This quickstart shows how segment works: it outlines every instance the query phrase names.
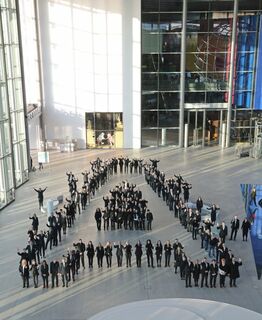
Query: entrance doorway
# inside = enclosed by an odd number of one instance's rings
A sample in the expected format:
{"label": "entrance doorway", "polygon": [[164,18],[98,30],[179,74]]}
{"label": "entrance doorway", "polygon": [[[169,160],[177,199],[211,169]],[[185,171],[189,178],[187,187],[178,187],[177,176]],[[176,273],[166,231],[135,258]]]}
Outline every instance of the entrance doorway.
{"label": "entrance doorway", "polygon": [[187,115],[187,122],[189,126],[188,131],[188,146],[209,146],[221,144],[221,140],[222,124],[226,119],[226,110],[218,110],[194,109],[192,110],[188,110]]}

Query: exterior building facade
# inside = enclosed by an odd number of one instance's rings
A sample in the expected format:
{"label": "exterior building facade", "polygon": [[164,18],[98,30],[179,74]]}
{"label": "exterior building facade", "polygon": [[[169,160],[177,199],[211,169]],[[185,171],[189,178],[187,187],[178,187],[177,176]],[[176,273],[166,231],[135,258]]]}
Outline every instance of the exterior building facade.
{"label": "exterior building facade", "polygon": [[259,115],[262,107],[261,100],[261,75],[259,71],[261,67],[261,1],[207,1],[203,0],[171,1],[158,0],[154,1],[142,0],[141,14],[142,36],[142,79],[141,94],[142,146],[157,145],[178,145],[183,146],[184,134],[184,125],[188,123],[188,143],[196,145],[200,144],[221,143],[223,122],[227,125],[227,132],[226,137],[228,142],[247,141],[252,140],[252,136],[254,124],[251,119]]}
{"label": "exterior building facade", "polygon": [[21,62],[20,39],[18,25],[18,18],[17,5],[16,1],[1,0],[0,3],[0,95],[0,209],[15,199],[15,189],[28,180],[28,158],[24,103],[24,99],[22,73]]}

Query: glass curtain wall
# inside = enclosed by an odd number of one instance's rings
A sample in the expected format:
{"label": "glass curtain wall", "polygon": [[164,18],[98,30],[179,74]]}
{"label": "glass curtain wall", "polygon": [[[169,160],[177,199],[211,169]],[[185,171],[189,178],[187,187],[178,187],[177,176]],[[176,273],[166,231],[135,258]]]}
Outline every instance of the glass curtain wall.
{"label": "glass curtain wall", "polygon": [[[180,88],[181,72],[180,68],[181,54],[182,16],[183,8],[182,1],[170,0],[142,0],[142,120],[142,146],[177,145],[179,128],[179,106],[181,90],[185,89],[185,109],[201,108],[211,111],[227,110],[229,97],[230,63],[232,49],[232,35],[234,0],[216,0],[187,0],[186,37],[185,68],[185,88]],[[239,0],[239,6],[238,10],[232,95],[232,107],[238,110],[245,110],[262,109],[261,71],[262,57],[260,53],[262,46],[262,24],[261,20],[262,0]],[[232,128],[241,126],[248,129],[250,126],[245,116],[245,123],[233,123]]]}
{"label": "glass curtain wall", "polygon": [[179,102],[180,80],[181,39],[182,19],[182,1],[153,1],[142,1],[142,99],[141,103],[142,111],[142,121],[141,125],[142,131],[142,146],[178,145],[179,121]]}
{"label": "glass curtain wall", "polygon": [[[201,6],[195,2],[188,2],[187,24],[186,43],[186,74],[185,97],[185,103],[203,103],[207,104],[220,103],[226,103],[228,100],[228,86],[230,65],[231,39],[233,16],[233,2],[231,2],[231,11],[224,12],[222,11],[212,11],[211,3]],[[224,10],[223,5],[219,10]]]}
{"label": "glass curtain wall", "polygon": [[1,143],[0,152],[0,208],[14,200],[14,189],[24,183],[28,178],[28,166],[25,124],[25,120],[20,59],[16,3],[14,0],[0,0],[0,9],[1,13],[0,18],[0,89],[0,139]]}

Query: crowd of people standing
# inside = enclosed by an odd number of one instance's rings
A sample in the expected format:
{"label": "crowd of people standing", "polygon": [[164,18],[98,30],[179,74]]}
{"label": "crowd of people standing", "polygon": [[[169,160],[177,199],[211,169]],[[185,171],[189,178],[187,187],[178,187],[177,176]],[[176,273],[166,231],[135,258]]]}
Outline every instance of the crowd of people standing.
{"label": "crowd of people standing", "polygon": [[[242,263],[240,259],[236,259],[232,253],[225,245],[225,240],[227,235],[225,223],[216,226],[220,236],[212,235],[211,228],[215,226],[219,206],[213,205],[207,209],[211,211],[210,220],[202,221],[201,214],[203,203],[201,196],[196,200],[196,210],[187,207],[190,196],[191,184],[184,180],[180,174],[166,180],[165,172],[160,172],[157,167],[159,160],[149,158],[151,165],[142,159],[130,159],[126,156],[103,161],[99,158],[91,162],[91,171],[82,171],[83,183],[80,192],[78,188],[78,180],[72,172],[66,172],[70,197],[66,199],[66,203],[63,208],[48,217],[47,230],[38,232],[39,222],[35,213],[32,217],[32,229],[28,231],[28,244],[22,252],[18,251],[20,257],[19,270],[23,280],[23,287],[29,287],[29,276],[31,271],[35,287],[38,287],[38,278],[41,273],[44,288],[48,288],[50,274],[52,287],[59,285],[59,274],[61,277],[62,285],[67,287],[69,282],[75,280],[81,265],[85,270],[85,255],[87,255],[89,269],[94,267],[93,259],[96,255],[98,268],[102,268],[105,256],[107,268],[112,268],[112,260],[114,248],[118,267],[122,267],[124,255],[126,259],[126,267],[132,267],[132,254],[134,253],[137,267],[142,268],[142,257],[145,251],[148,267],[162,267],[162,257],[164,257],[164,267],[172,266],[171,258],[173,250],[174,258],[174,273],[179,271],[181,279],[185,281],[186,287],[191,287],[191,278],[194,278],[194,286],[199,286],[199,278],[201,287],[205,286],[216,287],[216,280],[219,274],[220,287],[224,287],[226,275],[230,277],[230,286],[236,286],[236,280],[239,276],[239,267]],[[169,208],[188,232],[192,232],[192,238],[197,240],[197,235],[200,234],[201,248],[207,250],[212,261],[208,262],[206,258],[201,261],[192,261],[190,257],[185,254],[183,245],[177,240],[173,244],[168,240],[163,244],[160,240],[154,245],[149,238],[144,246],[139,240],[133,247],[129,241],[122,244],[121,242],[115,243],[108,242],[103,246],[100,242],[96,247],[90,240],[86,246],[81,239],[73,245],[74,249],[68,251],[59,261],[55,259],[48,264],[45,258],[45,252],[48,247],[57,246],[62,237],[60,233],[66,234],[67,228],[71,228],[74,224],[76,214],[82,212],[90,202],[91,198],[95,196],[97,190],[104,185],[113,174],[122,173],[135,173],[142,174],[143,167],[146,181],[157,195],[163,199]],[[141,190],[127,181],[123,181],[110,191],[110,195],[103,197],[104,209],[97,208],[95,215],[98,232],[102,227],[103,220],[103,230],[113,230],[123,228],[127,230],[152,230],[153,213],[147,207],[148,201],[143,198]],[[231,239],[235,240],[239,226],[239,220],[235,216],[231,223]],[[38,194],[39,208],[42,209],[45,189],[34,189]],[[249,222],[245,219],[242,224],[243,238],[247,239],[247,235],[250,228]]]}

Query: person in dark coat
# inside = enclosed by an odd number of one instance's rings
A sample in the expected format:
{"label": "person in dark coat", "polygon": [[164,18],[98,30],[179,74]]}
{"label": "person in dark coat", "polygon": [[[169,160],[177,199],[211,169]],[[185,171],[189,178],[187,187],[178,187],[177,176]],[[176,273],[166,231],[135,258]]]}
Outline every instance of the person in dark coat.
{"label": "person in dark coat", "polygon": [[181,248],[179,246],[176,250],[175,257],[174,265],[175,269],[175,273],[177,273],[177,268],[179,268],[179,270],[182,262],[182,257],[183,253]]}
{"label": "person in dark coat", "polygon": [[169,240],[165,243],[164,247],[165,257],[165,267],[170,267],[170,260],[171,256],[172,246]]}
{"label": "person in dark coat", "polygon": [[239,224],[239,220],[236,215],[232,220],[231,223],[231,234],[230,239],[231,241],[234,237],[234,240],[236,240],[237,233],[239,229],[240,223]]}
{"label": "person in dark coat", "polygon": [[211,211],[210,215],[211,217],[211,222],[214,223],[216,222],[217,215],[217,211],[221,209],[216,205],[214,204],[210,207],[206,209]]}
{"label": "person in dark coat", "polygon": [[146,247],[145,245],[147,258],[148,267],[150,267],[154,268],[153,255],[153,250],[154,248],[150,239],[148,239],[146,243]]}
{"label": "person in dark coat", "polygon": [[185,265],[185,278],[186,288],[191,287],[192,287],[191,282],[192,275],[194,268],[194,266],[190,258],[187,258],[187,261]]}
{"label": "person in dark coat", "polygon": [[117,263],[118,267],[122,267],[123,255],[123,251],[124,247],[121,242],[121,240],[118,244],[114,243],[114,247],[116,250]]}
{"label": "person in dark coat", "polygon": [[101,209],[99,208],[97,208],[94,216],[97,224],[97,230],[100,231],[101,229],[101,224],[102,216]]}
{"label": "person in dark coat", "polygon": [[136,261],[137,267],[141,267],[141,260],[143,252],[142,249],[142,244],[140,240],[139,239],[135,246],[135,251]]}
{"label": "person in dark coat", "polygon": [[228,230],[227,226],[226,226],[224,221],[223,220],[221,225],[217,224],[217,229],[219,229],[219,237],[220,237],[222,242],[224,243],[227,235],[228,234]]}
{"label": "person in dark coat", "polygon": [[196,202],[196,208],[201,214],[201,212],[203,205],[203,201],[201,197],[199,197]]}
{"label": "person in dark coat", "polygon": [[108,241],[105,246],[104,249],[104,253],[106,257],[107,267],[107,268],[111,268],[112,264],[112,246],[111,242]]}
{"label": "person in dark coat", "polygon": [[45,190],[46,192],[47,187],[44,189],[40,189],[42,188],[37,189],[33,188],[38,194],[39,209],[41,209],[43,207],[44,195]]}
{"label": "person in dark coat", "polygon": [[73,246],[76,247],[77,251],[78,250],[80,254],[81,263],[84,270],[85,268],[85,261],[84,257],[85,249],[86,251],[85,245],[82,241],[82,238],[81,240],[80,238],[78,243],[73,243]]}
{"label": "person in dark coat", "polygon": [[53,289],[56,282],[56,287],[58,287],[58,280],[59,266],[59,262],[55,260],[53,260],[52,262],[51,260],[50,267],[51,279],[52,283],[52,287]]}
{"label": "person in dark coat", "polygon": [[32,260],[32,264],[31,267],[33,279],[34,284],[34,288],[37,288],[38,287],[38,283],[39,269],[37,264],[35,260]]}
{"label": "person in dark coat", "polygon": [[126,267],[131,267],[131,263],[132,249],[132,245],[127,241],[125,245],[124,246],[126,257]]}
{"label": "person in dark coat", "polygon": [[41,267],[41,272],[43,283],[43,288],[48,288],[48,284],[49,272],[49,268],[47,263],[46,260],[43,260]]}
{"label": "person in dark coat", "polygon": [[95,251],[96,251],[97,260],[98,266],[98,268],[102,268],[103,266],[103,265],[104,249],[101,243],[99,241],[99,245],[97,246]]}
{"label": "person in dark coat", "polygon": [[147,226],[147,230],[152,230],[153,213],[152,215],[152,213],[148,208],[146,214]]}
{"label": "person in dark coat", "polygon": [[95,254],[94,246],[93,245],[92,241],[89,241],[86,248],[86,251],[88,259],[89,268],[93,268],[93,258]]}
{"label": "person in dark coat", "polygon": [[208,276],[210,268],[210,266],[208,262],[207,261],[206,256],[201,263],[201,287],[203,287],[205,281],[205,286],[208,287],[209,287],[208,282]]}
{"label": "person in dark coat", "polygon": [[161,262],[162,258],[163,248],[162,244],[160,240],[158,240],[155,247],[155,251],[157,264],[157,267],[161,267]]}
{"label": "person in dark coat", "polygon": [[35,212],[34,215],[31,217],[28,218],[32,220],[32,230],[36,232],[37,233],[38,231],[39,221],[37,216]]}
{"label": "person in dark coat", "polygon": [[216,281],[218,273],[218,266],[215,259],[213,259],[210,265],[210,287],[213,288],[213,287],[216,288]]}
{"label": "person in dark coat", "polygon": [[242,223],[241,230],[242,228],[242,233],[243,241],[247,241],[248,236],[248,232],[251,228],[251,224],[250,223],[247,219],[248,218],[245,218]]}
{"label": "person in dark coat", "polygon": [[200,273],[201,268],[199,262],[199,260],[197,260],[194,262],[193,275],[193,276],[195,287],[196,287],[200,286],[198,284]]}
{"label": "person in dark coat", "polygon": [[232,260],[230,264],[229,265],[229,271],[230,283],[230,287],[237,287],[236,283],[236,279],[240,277],[239,270],[239,266],[243,265],[242,264],[240,257],[237,262],[235,258],[236,257],[232,257]]}

